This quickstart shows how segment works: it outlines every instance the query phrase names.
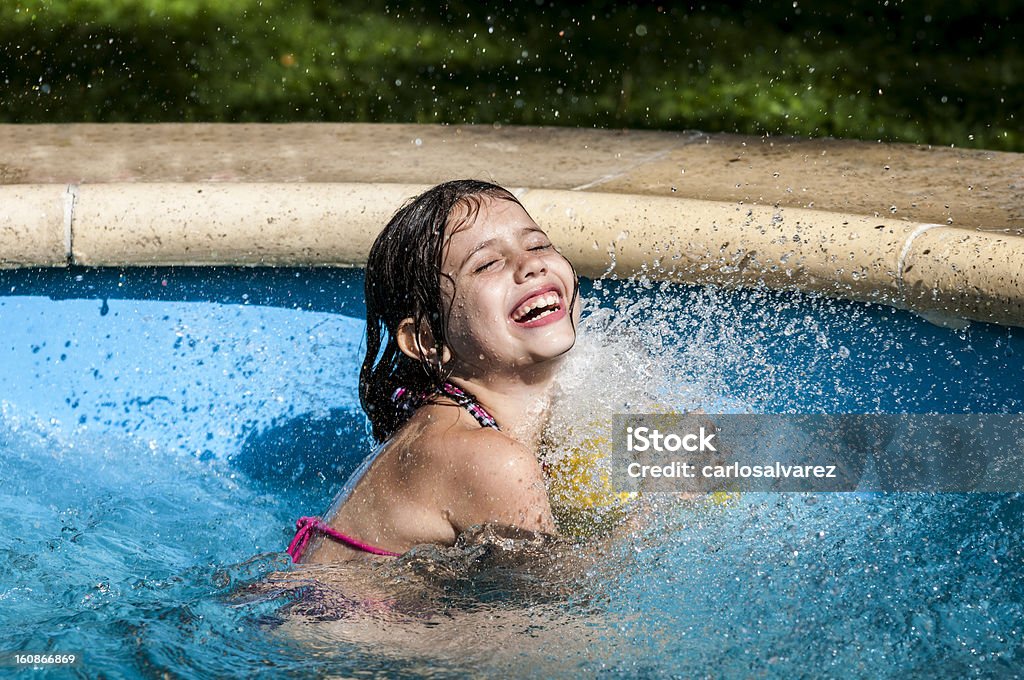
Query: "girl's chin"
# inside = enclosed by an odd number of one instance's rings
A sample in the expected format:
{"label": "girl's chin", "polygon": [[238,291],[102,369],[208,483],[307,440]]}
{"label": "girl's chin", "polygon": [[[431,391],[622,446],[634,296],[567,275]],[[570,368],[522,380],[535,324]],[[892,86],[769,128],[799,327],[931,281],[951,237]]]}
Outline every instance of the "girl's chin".
{"label": "girl's chin", "polygon": [[539,376],[548,371],[554,372],[572,349],[572,344],[558,349],[552,349],[539,352],[535,350],[524,353],[516,357],[488,357],[479,365],[470,370],[455,370],[452,375],[477,379],[484,379],[503,375],[509,378],[517,376],[535,375]]}
{"label": "girl's chin", "polygon": [[554,344],[548,347],[536,349],[528,355],[530,360],[534,363],[539,364],[546,364],[552,362],[558,362],[565,358],[571,351],[576,343],[574,339],[570,342]]}
{"label": "girl's chin", "polygon": [[576,342],[575,333],[563,335],[559,334],[543,338],[535,338],[530,341],[521,343],[517,348],[514,344],[492,353],[478,355],[476,361],[463,363],[459,362],[451,365],[456,376],[473,376],[480,378],[490,375],[507,374],[553,368],[571,351]]}

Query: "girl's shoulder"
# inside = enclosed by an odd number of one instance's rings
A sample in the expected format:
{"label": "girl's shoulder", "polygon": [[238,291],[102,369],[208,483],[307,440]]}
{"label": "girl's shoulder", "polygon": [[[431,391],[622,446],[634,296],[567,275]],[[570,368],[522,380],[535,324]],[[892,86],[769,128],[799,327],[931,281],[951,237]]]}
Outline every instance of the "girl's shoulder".
{"label": "girl's shoulder", "polygon": [[402,462],[417,492],[429,496],[458,533],[477,524],[490,523],[507,524],[535,531],[554,532],[542,466],[530,448],[495,428],[483,427],[461,407],[448,407],[437,405],[417,412],[406,426],[408,439],[400,443]]}
{"label": "girl's shoulder", "polygon": [[424,467],[429,467],[432,484],[431,494],[458,533],[478,524],[494,523],[514,526],[529,530],[552,533],[556,531],[551,514],[542,467],[535,453],[528,447],[508,435],[493,428],[482,427],[470,418],[472,423],[449,428],[441,435],[425,441],[422,449]]}

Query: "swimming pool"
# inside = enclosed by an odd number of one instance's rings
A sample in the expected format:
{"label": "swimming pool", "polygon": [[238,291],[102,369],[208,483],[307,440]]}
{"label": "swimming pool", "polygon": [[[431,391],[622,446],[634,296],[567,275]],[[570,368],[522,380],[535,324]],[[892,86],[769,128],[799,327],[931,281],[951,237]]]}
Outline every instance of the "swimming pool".
{"label": "swimming pool", "polygon": [[[0,361],[5,376],[0,397],[0,522],[0,651],[82,653],[77,676],[247,676],[261,669],[296,677],[377,673],[458,676],[470,669],[482,674],[783,675],[798,673],[874,676],[885,674],[1013,675],[1024,668],[1023,498],[1018,494],[748,494],[726,505],[700,508],[666,505],[636,534],[616,542],[563,592],[531,592],[530,579],[501,569],[459,574],[437,591],[406,627],[427,632],[430,645],[391,648],[314,632],[304,642],[280,633],[282,613],[294,596],[237,599],[232,592],[288,565],[284,551],[297,515],[321,511],[369,446],[355,394],[362,329],[361,273],[355,269],[73,269],[0,271]],[[738,404],[765,412],[1024,412],[1024,340],[1021,329],[982,324],[948,330],[892,308],[763,291],[731,292],[666,284],[599,281],[582,286],[591,302],[587,341],[573,361],[590,371],[598,411],[603,386],[652,380],[673,406]],[[443,625],[464,615],[509,616],[542,611],[505,638],[466,644]]]}

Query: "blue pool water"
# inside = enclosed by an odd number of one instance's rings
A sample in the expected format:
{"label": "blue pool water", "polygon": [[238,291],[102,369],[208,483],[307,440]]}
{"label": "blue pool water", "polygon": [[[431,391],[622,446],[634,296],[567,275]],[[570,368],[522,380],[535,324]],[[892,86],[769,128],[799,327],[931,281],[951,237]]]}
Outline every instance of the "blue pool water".
{"label": "blue pool water", "polygon": [[[261,671],[291,677],[364,674],[458,676],[470,669],[493,676],[566,674],[748,676],[938,674],[956,676],[1024,675],[1024,498],[1017,494],[748,494],[723,506],[697,507],[661,502],[647,522],[550,588],[502,568],[471,570],[434,584],[410,622],[383,621],[376,643],[356,637],[354,619],[283,625],[295,595],[239,598],[238,591],[290,566],[283,552],[296,516],[322,511],[369,447],[355,385],[364,315],[360,271],[264,269],[69,270],[0,271],[0,651],[84,653],[81,665],[40,675],[92,677],[242,677]],[[766,412],[1024,413],[1024,332],[986,324],[947,330],[891,308],[764,292],[731,293],[679,286],[584,282],[590,339],[574,359],[600,382],[633,374],[672,406],[737,407]],[[467,634],[477,615],[528,622],[502,638]],[[595,381],[588,410],[601,411],[601,392]],[[406,642],[427,630],[428,645]]]}

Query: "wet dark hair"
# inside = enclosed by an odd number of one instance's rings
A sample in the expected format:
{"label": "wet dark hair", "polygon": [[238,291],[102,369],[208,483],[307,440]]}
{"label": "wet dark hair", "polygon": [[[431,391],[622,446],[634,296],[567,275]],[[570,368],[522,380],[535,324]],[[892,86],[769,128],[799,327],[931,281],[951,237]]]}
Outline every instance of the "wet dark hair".
{"label": "wet dark hair", "polygon": [[[439,362],[447,341],[448,316],[453,301],[448,299],[447,314],[442,297],[441,277],[448,278],[454,296],[454,282],[441,268],[452,211],[463,205],[468,211],[461,223],[471,224],[484,197],[521,203],[509,191],[495,184],[477,180],[457,180],[441,184],[412,199],[399,209],[375,240],[368,257],[365,276],[366,324],[366,353],[360,370],[359,389],[360,402],[370,421],[374,440],[385,441],[403,424],[405,417],[391,398],[397,387],[406,387],[413,393],[433,391],[449,377]],[[412,318],[417,329],[426,324],[434,338],[437,362],[430,362],[423,347],[418,362],[402,353],[396,341],[397,327],[405,318]],[[575,304],[578,291],[577,281],[570,308]]]}

